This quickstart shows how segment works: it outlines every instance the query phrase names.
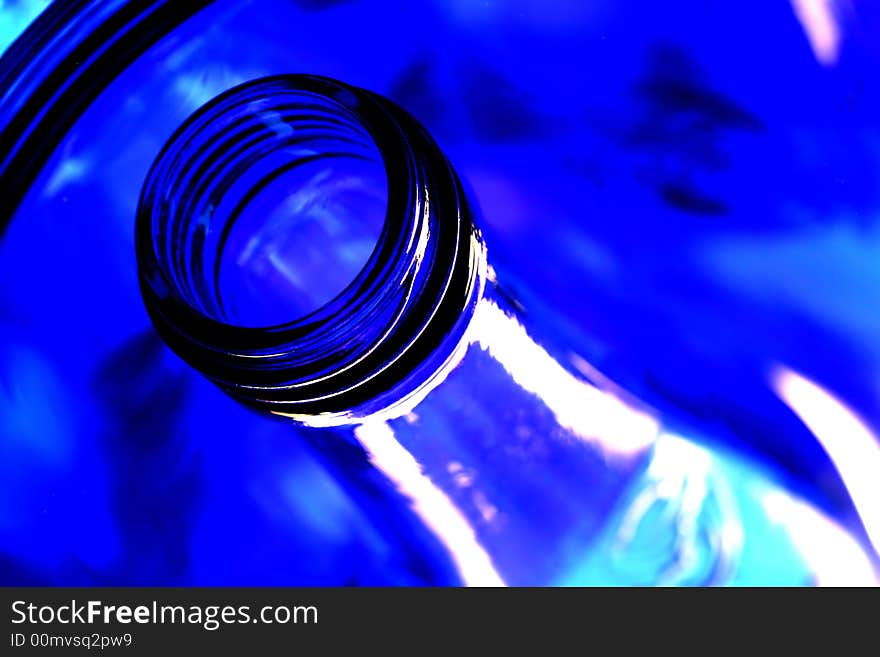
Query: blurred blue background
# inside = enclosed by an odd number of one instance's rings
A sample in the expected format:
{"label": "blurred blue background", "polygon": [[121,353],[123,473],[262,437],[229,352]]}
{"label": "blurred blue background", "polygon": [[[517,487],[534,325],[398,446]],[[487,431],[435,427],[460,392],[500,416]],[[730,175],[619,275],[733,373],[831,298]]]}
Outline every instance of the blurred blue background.
{"label": "blurred blue background", "polygon": [[[588,363],[655,408],[669,425],[714,452],[739,455],[785,490],[796,491],[868,546],[880,542],[880,311],[880,81],[880,4],[842,0],[603,2],[519,0],[493,1],[217,0],[157,43],[111,84],[69,130],[23,199],[0,245],[0,584],[448,584],[460,581],[443,547],[357,449],[332,435],[305,443],[290,425],[240,408],[174,357],[154,334],[139,299],[132,230],[140,187],[162,144],[192,111],[233,84],[272,73],[305,72],[326,75],[385,94],[411,111],[434,135],[480,201],[491,263],[557,358],[575,371]],[[0,8],[0,46],[7,47],[47,3],[15,1]]]}

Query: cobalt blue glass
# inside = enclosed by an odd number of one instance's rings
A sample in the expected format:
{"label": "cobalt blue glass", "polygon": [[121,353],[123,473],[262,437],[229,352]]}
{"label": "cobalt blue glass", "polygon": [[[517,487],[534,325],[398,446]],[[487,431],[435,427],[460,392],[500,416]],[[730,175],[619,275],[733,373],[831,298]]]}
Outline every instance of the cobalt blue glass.
{"label": "cobalt blue glass", "polygon": [[[0,67],[0,482],[0,578],[3,582],[72,584],[869,583],[880,537],[876,475],[878,465],[876,216],[878,15],[869,7],[830,2],[639,4],[513,1],[484,5],[428,0],[411,3],[218,0],[186,3],[110,0],[50,4],[14,44],[13,39],[47,3],[10,3],[0,11],[4,52]],[[156,260],[149,286],[137,280],[134,226],[140,192],[165,143],[204,104],[248,81],[289,79],[302,72],[293,90],[260,94],[265,111],[245,112],[244,133],[211,121],[192,135],[228,139],[246,152],[248,138],[285,142],[272,158],[241,168],[234,147],[183,148],[182,156],[214,151],[215,161],[169,166],[155,188],[182,185],[168,202],[190,204]],[[447,254],[479,253],[458,279],[431,331],[419,332]],[[428,242],[405,255],[391,216]],[[453,249],[446,226],[449,206],[460,208],[458,237],[473,236]],[[347,318],[344,343],[323,363],[314,358],[334,342],[340,312]],[[421,191],[434,213],[416,220],[405,208]],[[404,301],[380,289],[394,279],[414,292]],[[233,219],[219,264],[216,227]],[[224,172],[230,173],[224,204],[210,204]],[[397,362],[360,390],[356,382],[386,362]],[[400,152],[422,165],[399,176]]]}
{"label": "cobalt blue glass", "polygon": [[[155,327],[168,345],[228,394],[250,406],[313,427],[352,427],[350,439],[364,450],[373,465],[410,497],[421,520],[443,539],[465,583],[486,585],[647,584],[811,583],[872,583],[870,557],[843,533],[829,528],[835,562],[847,561],[847,569],[817,561],[771,530],[773,507],[762,508],[771,486],[755,467],[738,487],[722,469],[714,473],[700,450],[662,427],[655,416],[597,374],[575,376],[555,361],[525,327],[510,298],[489,271],[473,205],[451,165],[425,130],[401,108],[378,95],[324,77],[289,75],[259,79],[237,86],[203,106],[169,139],[149,173],[138,210],[136,244],[142,293]],[[370,256],[354,258],[355,267],[344,267],[350,244],[373,246]],[[745,555],[763,552],[754,562]]]}

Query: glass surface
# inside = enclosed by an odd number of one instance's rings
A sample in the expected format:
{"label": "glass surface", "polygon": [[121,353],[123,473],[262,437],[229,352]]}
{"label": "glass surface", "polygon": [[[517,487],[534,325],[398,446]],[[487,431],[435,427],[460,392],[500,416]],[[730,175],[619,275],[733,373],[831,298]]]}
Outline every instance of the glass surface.
{"label": "glass surface", "polygon": [[[781,531],[799,546],[829,541],[828,516],[867,545],[880,543],[878,336],[876,255],[880,158],[878,13],[865,3],[599,3],[518,1],[491,5],[439,1],[410,3],[322,2],[216,2],[164,38],[113,82],[61,140],[15,214],[0,246],[0,320],[3,326],[0,405],[0,529],[3,583],[451,583],[462,581],[445,545],[355,447],[345,453],[328,433],[326,451],[299,440],[290,426],[243,410],[170,355],[154,334],[141,305],[133,255],[133,218],[141,185],[162,144],[196,107],[240,81],[294,70],[327,75],[384,93],[410,110],[435,135],[480,202],[492,265],[553,355],[569,372],[600,372],[656,409],[677,437],[647,477],[658,477],[655,500],[671,489],[702,491],[707,505],[726,505],[731,496],[699,481],[724,481],[740,504],[745,532]],[[615,581],[608,563],[586,560],[564,582]],[[19,2],[2,10],[4,37],[27,20],[28,8]],[[675,470],[684,458],[704,464],[704,479]],[[741,557],[762,564],[761,547],[750,547]],[[631,544],[651,556],[651,541]]]}

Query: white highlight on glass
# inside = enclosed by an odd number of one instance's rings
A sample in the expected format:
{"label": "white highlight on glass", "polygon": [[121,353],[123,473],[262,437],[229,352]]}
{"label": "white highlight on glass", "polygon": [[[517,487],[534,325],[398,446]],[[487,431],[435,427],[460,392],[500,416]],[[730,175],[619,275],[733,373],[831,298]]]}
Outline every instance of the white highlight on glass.
{"label": "white highlight on glass", "polygon": [[771,383],[775,392],[812,431],[832,461],[849,493],[875,550],[880,554],[880,488],[878,484],[880,473],[880,442],[864,422],[842,402],[822,387],[788,368],[780,366],[771,373]]}
{"label": "white highlight on glass", "polygon": [[[653,522],[652,532],[673,531],[674,558],[664,570],[658,573],[657,585],[672,585],[683,582],[700,566],[700,549],[708,549],[699,543],[704,537],[710,541],[708,547],[716,560],[714,585],[726,584],[733,575],[742,550],[744,536],[733,492],[715,464],[709,451],[679,436],[663,433],[658,439],[641,490],[622,518],[615,539],[614,550],[620,555],[625,554],[626,547],[634,540],[644,522]],[[713,522],[701,517],[710,494],[718,505],[718,518]],[[661,515],[650,520],[648,512],[659,507],[664,510]]]}
{"label": "white highlight on glass", "polygon": [[650,447],[658,437],[659,425],[656,419],[622,401],[618,396],[595,387],[571,374],[529,336],[524,327],[513,317],[508,315],[492,301],[484,298],[479,303],[470,327],[471,339],[502,365],[516,383],[525,390],[538,396],[554,414],[558,423],[583,439],[595,443],[607,452],[622,455],[632,455]]}
{"label": "white highlight on glass", "polygon": [[355,434],[368,453],[372,464],[394,483],[401,492],[411,500],[413,509],[446,547],[455,563],[464,582],[469,586],[506,586],[505,582],[495,569],[488,554],[478,540],[474,529],[449,497],[424,474],[414,457],[401,446],[390,426],[384,421],[369,420],[354,429]]}
{"label": "white highlight on glass", "polygon": [[833,5],[834,0],[791,0],[792,7],[803,28],[816,58],[823,65],[830,66],[836,63],[840,45],[841,35],[835,16],[835,11]]}
{"label": "white highlight on glass", "polygon": [[770,520],[785,527],[794,544],[811,569],[819,586],[877,586],[877,580],[869,560],[856,541],[832,521],[805,503],[797,500],[778,490],[772,490],[764,493],[761,502]]}

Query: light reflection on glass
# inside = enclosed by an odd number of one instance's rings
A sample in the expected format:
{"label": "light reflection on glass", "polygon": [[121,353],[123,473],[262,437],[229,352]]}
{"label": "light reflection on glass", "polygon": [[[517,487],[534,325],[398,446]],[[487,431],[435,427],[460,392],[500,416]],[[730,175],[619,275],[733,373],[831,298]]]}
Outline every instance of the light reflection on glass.
{"label": "light reflection on glass", "polygon": [[489,556],[479,542],[472,526],[448,496],[423,473],[414,457],[399,444],[392,429],[384,421],[366,421],[355,429],[355,434],[368,452],[373,465],[386,475],[411,502],[414,510],[435,533],[449,551],[458,568],[463,581],[470,586],[504,586],[504,582],[493,566]]}
{"label": "light reflection on glass", "polygon": [[16,0],[12,2],[0,2],[0,55],[4,51],[46,6],[50,5],[50,0]]}
{"label": "light reflection on glass", "polygon": [[648,448],[657,437],[658,422],[646,413],[631,407],[613,394],[578,379],[564,368],[530,337],[518,320],[504,312],[491,300],[483,299],[477,308],[473,321],[473,340],[503,366],[519,386],[540,398],[552,411],[560,424],[587,441],[596,441],[606,452],[618,454],[635,454]]}
{"label": "light reflection on glass", "polygon": [[841,36],[835,13],[836,9],[835,0],[791,0],[793,9],[805,32],[817,60],[824,65],[830,66],[836,63],[840,44]]}
{"label": "light reflection on glass", "polygon": [[875,550],[880,554],[880,503],[876,491],[877,476],[880,471],[880,441],[867,425],[841,401],[822,387],[799,374],[784,367],[777,367],[771,375],[771,384],[778,395],[811,430],[828,454],[838,471],[853,501]]}
{"label": "light reflection on glass", "polygon": [[767,515],[786,530],[809,566],[815,577],[815,583],[820,586],[877,586],[880,581],[869,560],[859,545],[835,523],[812,507],[779,490],[771,490],[763,494],[762,503]]}

